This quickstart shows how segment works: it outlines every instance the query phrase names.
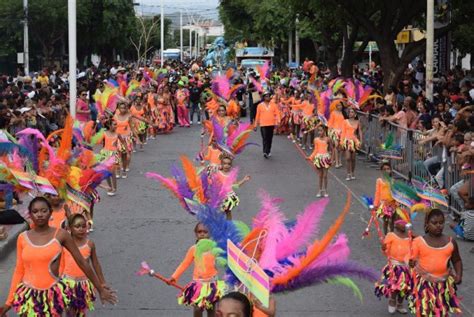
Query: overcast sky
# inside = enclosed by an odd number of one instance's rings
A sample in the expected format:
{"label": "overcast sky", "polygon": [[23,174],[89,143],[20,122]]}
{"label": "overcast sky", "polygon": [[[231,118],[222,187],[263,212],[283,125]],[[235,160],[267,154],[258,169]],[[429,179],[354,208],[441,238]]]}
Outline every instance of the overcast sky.
{"label": "overcast sky", "polygon": [[[217,9],[218,3],[219,5],[219,0],[163,0],[164,6],[164,11],[165,15],[168,13],[173,13],[178,11],[183,10],[183,14],[189,13],[190,14],[198,14],[205,17],[205,18],[216,19],[218,18]],[[144,11],[142,12],[145,14],[155,12],[159,12],[161,0],[135,0],[136,3],[140,3],[140,6],[135,8],[140,12]]]}

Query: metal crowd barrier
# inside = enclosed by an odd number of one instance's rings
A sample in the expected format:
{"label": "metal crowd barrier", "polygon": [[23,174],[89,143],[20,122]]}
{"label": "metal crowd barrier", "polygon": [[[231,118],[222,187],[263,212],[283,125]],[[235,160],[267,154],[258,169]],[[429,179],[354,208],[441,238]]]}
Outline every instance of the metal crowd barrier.
{"label": "metal crowd barrier", "polygon": [[[415,178],[431,185],[440,184],[444,189],[449,190],[455,184],[464,179],[465,182],[469,182],[470,197],[474,196],[474,177],[470,174],[466,176],[461,176],[461,168],[456,162],[455,153],[449,153],[441,146],[432,146],[432,141],[421,145],[420,141],[425,137],[419,131],[405,128],[393,123],[384,121],[380,122],[378,116],[358,111],[358,115],[362,132],[362,146],[360,151],[365,154],[371,160],[380,161],[385,158],[381,155],[383,151],[382,146],[391,132],[394,137],[394,143],[401,146],[401,159],[391,159],[393,172],[398,176],[403,178],[408,181]],[[424,163],[427,159],[435,160],[439,166],[441,171],[436,175],[431,175]],[[459,202],[450,195],[449,203],[449,210],[457,214],[464,209]]]}

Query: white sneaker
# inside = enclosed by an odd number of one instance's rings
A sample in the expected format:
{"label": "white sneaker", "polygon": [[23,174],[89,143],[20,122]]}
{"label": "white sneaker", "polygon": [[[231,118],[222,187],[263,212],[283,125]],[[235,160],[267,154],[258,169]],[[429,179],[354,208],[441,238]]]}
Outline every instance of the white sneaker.
{"label": "white sneaker", "polygon": [[128,177],[127,174],[123,174],[121,177],[122,179],[126,179]]}
{"label": "white sneaker", "polygon": [[201,124],[200,120],[199,122],[198,120],[197,124]]}
{"label": "white sneaker", "polygon": [[396,310],[397,310],[395,306],[390,306],[389,304],[388,308],[388,312],[391,314],[395,314]]}
{"label": "white sneaker", "polygon": [[347,175],[346,180],[346,181],[350,181],[351,180],[351,176],[349,175]]}
{"label": "white sneaker", "polygon": [[130,171],[130,168],[126,168],[125,171],[128,172]]}
{"label": "white sneaker", "polygon": [[117,194],[115,192],[109,191],[107,193],[108,196],[114,196]]}
{"label": "white sneaker", "polygon": [[268,153],[267,156],[270,157],[273,155],[270,153]]}
{"label": "white sneaker", "polygon": [[326,198],[330,196],[329,195],[326,191],[324,194],[324,198],[325,196]]}
{"label": "white sneaker", "polygon": [[318,198],[322,197],[322,191],[319,191],[317,195],[315,196]]}
{"label": "white sneaker", "polygon": [[397,306],[396,311],[401,314],[407,314],[408,312],[409,311],[405,308],[401,306]]}
{"label": "white sneaker", "polygon": [[118,172],[116,175],[117,180],[119,178],[121,178],[121,176]]}
{"label": "white sneaker", "polygon": [[292,143],[296,143],[296,140],[294,139],[293,138]]}
{"label": "white sneaker", "polygon": [[351,180],[355,180],[357,178],[353,175],[351,175]]}
{"label": "white sneaker", "polygon": [[193,123],[193,121],[190,121],[190,125],[194,124]]}
{"label": "white sneaker", "polygon": [[134,148],[132,151],[132,153],[136,153],[137,152]]}

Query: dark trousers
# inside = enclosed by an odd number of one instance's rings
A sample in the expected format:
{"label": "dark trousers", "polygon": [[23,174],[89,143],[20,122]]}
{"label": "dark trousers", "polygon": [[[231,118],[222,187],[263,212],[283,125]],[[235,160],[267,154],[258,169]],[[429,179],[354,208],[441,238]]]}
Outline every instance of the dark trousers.
{"label": "dark trousers", "polygon": [[262,126],[264,127],[260,127],[261,135],[262,135],[263,149],[263,153],[266,154],[270,154],[271,152],[272,140],[273,138],[274,126]]}
{"label": "dark trousers", "polygon": [[201,121],[201,112],[199,108],[199,102],[191,102],[190,117],[190,121],[193,121],[194,113],[198,114],[197,115],[197,120],[200,121]]}
{"label": "dark trousers", "polygon": [[258,104],[253,104],[253,103],[249,105],[250,115],[250,121],[252,124],[255,120],[257,109]]}

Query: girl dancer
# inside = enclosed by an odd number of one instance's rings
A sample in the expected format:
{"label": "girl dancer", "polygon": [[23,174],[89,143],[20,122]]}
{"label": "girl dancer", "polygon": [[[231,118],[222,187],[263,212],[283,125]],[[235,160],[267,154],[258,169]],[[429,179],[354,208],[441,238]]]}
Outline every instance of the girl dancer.
{"label": "girl dancer", "polygon": [[188,108],[188,105],[189,95],[187,91],[184,87],[184,84],[181,80],[178,84],[179,88],[176,92],[175,96],[177,103],[178,122],[181,127],[185,126],[186,127],[190,127]]}
{"label": "girl dancer", "polygon": [[346,181],[355,180],[354,170],[355,172],[356,158],[356,151],[360,148],[362,136],[362,132],[359,123],[355,110],[353,108],[349,108],[348,113],[348,119],[344,120],[343,131],[342,129],[341,137],[342,147],[346,154],[347,168],[347,174]]}
{"label": "girl dancer", "polygon": [[116,132],[117,124],[115,120],[110,119],[103,124],[106,129],[104,136],[104,147],[100,152],[101,160],[104,160],[110,157],[115,157],[115,162],[111,169],[112,176],[106,180],[109,186],[109,189],[107,193],[108,196],[115,196],[117,191],[117,182],[116,178],[120,177],[119,173],[120,169],[122,156],[120,154],[118,150],[119,144],[125,143],[121,146],[124,147],[126,146],[125,142],[121,136]]}
{"label": "girl dancer", "polygon": [[456,293],[456,285],[462,283],[463,266],[456,241],[450,237],[443,234],[445,219],[443,212],[438,209],[433,209],[425,216],[425,235],[416,238],[413,242],[412,259],[409,264],[416,269],[416,278],[414,288],[414,292],[409,299],[409,305],[412,312],[420,314],[422,316],[447,316],[451,313],[461,313],[460,301]]}
{"label": "girl dancer", "polygon": [[120,161],[121,165],[121,178],[127,178],[127,173],[129,170],[129,166],[131,158],[132,148],[132,144],[131,140],[132,136],[131,125],[131,115],[126,104],[121,102],[118,106],[118,112],[115,114],[114,119],[117,125],[116,132],[119,136],[120,135],[123,141],[118,146],[118,151],[120,155],[121,159]]}
{"label": "girl dancer", "polygon": [[59,316],[70,306],[70,290],[66,283],[58,277],[60,260],[63,248],[67,249],[81,269],[96,288],[102,301],[114,304],[117,300],[116,295],[102,284],[88,263],[85,261],[70,235],[63,229],[50,227],[48,222],[52,212],[52,207],[46,198],[36,197],[30,202],[28,209],[32,220],[35,225],[35,229],[29,230],[19,235],[17,242],[17,261],[11,284],[9,295],[5,305],[0,311],[0,316],[6,316],[7,311],[12,307],[19,316],[40,316],[44,317]]}
{"label": "girl dancer", "polygon": [[388,230],[393,231],[394,225],[392,218],[398,207],[396,202],[393,198],[391,192],[390,183],[388,178],[392,176],[392,171],[391,166],[389,162],[384,162],[381,166],[382,176],[376,180],[376,185],[374,202],[374,206],[376,209],[376,217],[383,219],[383,226],[384,234],[387,234]]}
{"label": "girl dancer", "polygon": [[52,208],[52,214],[49,220],[49,224],[51,227],[58,228],[63,228],[63,230],[66,226],[67,218],[68,215],[66,213],[67,209],[64,206],[64,200],[59,197],[60,196],[52,195],[49,194],[46,196],[50,203]]}
{"label": "girl dancer", "polygon": [[318,136],[314,138],[314,149],[312,153],[308,158],[316,167],[318,171],[319,177],[319,187],[320,189],[317,195],[317,197],[325,196],[323,197],[328,197],[327,186],[327,182],[328,170],[331,165],[331,155],[329,154],[329,150],[331,145],[327,133],[327,128],[323,125],[319,125],[317,129]]}
{"label": "girl dancer", "polygon": [[[229,176],[230,171],[231,173],[233,161],[233,157],[225,152],[223,152],[220,157],[221,165],[220,169],[217,173],[217,176],[220,182],[224,184],[226,180]],[[232,215],[231,211],[239,205],[240,199],[234,191],[231,191],[227,196],[226,200],[224,201],[221,210],[225,212],[227,220],[232,220]],[[251,179],[250,175],[246,175],[242,180],[238,182],[233,185],[234,188],[238,188]]]}
{"label": "girl dancer", "polygon": [[202,223],[198,223],[194,229],[196,237],[196,244],[190,247],[184,259],[169,279],[169,284],[176,283],[187,268],[194,262],[193,281],[186,286],[184,290],[178,298],[178,303],[184,305],[189,305],[194,306],[194,317],[202,317],[205,309],[208,317],[212,317],[215,315],[214,306],[217,301],[224,295],[225,282],[218,280],[218,272],[215,266],[216,258],[211,252],[205,252],[199,255],[197,252],[199,241],[205,239],[209,239],[209,234],[208,230]]}
{"label": "girl dancer", "polygon": [[[383,267],[381,279],[375,285],[375,295],[380,298],[383,296],[389,299],[388,310],[391,315],[397,312],[404,314],[408,312],[403,306],[403,300],[408,298],[411,293],[413,286],[413,282],[410,270],[408,264],[410,249],[410,238],[406,230],[407,221],[402,219],[398,213],[395,213],[393,219],[395,222],[395,230],[387,234],[383,242],[382,249],[388,259],[388,264]],[[405,217],[409,219],[409,216]]]}
{"label": "girl dancer", "polygon": [[142,102],[140,97],[137,98],[132,104],[130,111],[132,115],[132,122],[133,134],[137,136],[137,137],[133,139],[133,147],[135,152],[137,142],[140,146],[140,149],[142,152],[144,144],[146,144],[147,132],[148,127],[144,119],[146,111],[144,104]]}
{"label": "girl dancer", "polygon": [[[71,298],[71,302],[68,308],[68,316],[82,317],[86,315],[87,310],[91,311],[94,310],[94,303],[95,299],[94,286],[74,260],[70,252],[66,250],[62,259],[62,264],[63,268],[61,273],[64,283],[68,286],[72,293]],[[87,225],[85,217],[80,214],[74,214],[69,219],[69,227],[72,238],[80,253],[87,263],[91,263],[95,273],[100,283],[103,287],[107,287],[99,261],[96,253],[95,244],[87,238]]]}
{"label": "girl dancer", "polygon": [[300,141],[300,130],[302,118],[302,115],[301,115],[303,104],[302,105],[301,95],[299,92],[295,92],[295,97],[290,107],[291,107],[291,122],[292,132],[291,134],[293,139],[292,143],[296,143],[296,141]]}
{"label": "girl dancer", "polygon": [[204,165],[206,161],[207,163],[207,171],[209,175],[213,173],[218,171],[220,167],[220,157],[222,153],[222,152],[218,147],[216,141],[211,138],[211,142],[208,147],[207,150],[206,154],[202,156],[201,165]]}
{"label": "girl dancer", "polygon": [[343,108],[343,103],[339,102],[336,106],[336,108],[331,112],[330,117],[328,121],[328,127],[329,129],[328,134],[332,142],[332,159],[335,164],[335,167],[338,168],[342,167],[342,151],[340,150],[341,136],[345,118],[342,112]]}
{"label": "girl dancer", "polygon": [[[302,109],[302,130],[303,134],[302,143],[302,149],[305,150],[309,139],[311,144],[311,142],[314,138],[315,118],[314,113],[315,107],[309,100],[309,96],[305,94],[303,98]],[[313,147],[309,144],[310,149]]]}

